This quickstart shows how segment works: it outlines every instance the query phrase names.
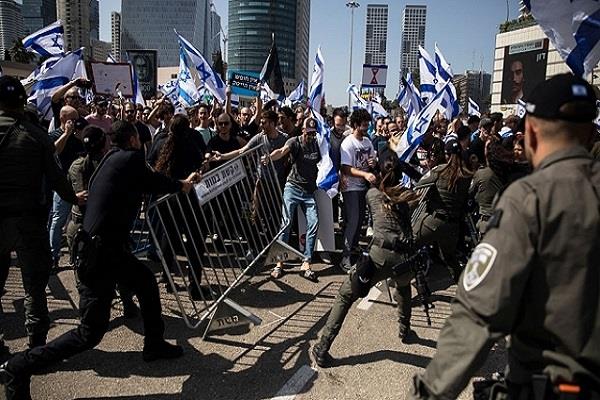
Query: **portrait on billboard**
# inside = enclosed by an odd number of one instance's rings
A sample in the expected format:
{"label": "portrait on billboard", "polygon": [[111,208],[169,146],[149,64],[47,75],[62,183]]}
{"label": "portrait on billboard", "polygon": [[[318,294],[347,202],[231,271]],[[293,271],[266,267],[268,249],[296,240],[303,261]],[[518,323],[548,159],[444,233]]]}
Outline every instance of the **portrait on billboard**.
{"label": "portrait on billboard", "polygon": [[516,104],[519,99],[526,99],[528,94],[536,85],[545,80],[546,74],[548,46],[548,38],[511,45],[505,47],[502,85],[501,94],[502,104]]}
{"label": "portrait on billboard", "polygon": [[127,50],[127,54],[135,69],[142,93],[143,99],[149,99],[156,95],[157,79],[157,52],[154,50]]}

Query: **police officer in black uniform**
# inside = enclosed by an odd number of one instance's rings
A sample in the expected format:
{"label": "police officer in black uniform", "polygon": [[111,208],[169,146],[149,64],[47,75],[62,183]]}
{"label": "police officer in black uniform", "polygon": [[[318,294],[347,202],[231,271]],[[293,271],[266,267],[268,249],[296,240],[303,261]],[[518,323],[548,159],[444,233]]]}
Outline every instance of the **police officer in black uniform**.
{"label": "police officer in black uniform", "polygon": [[452,313],[440,334],[436,354],[423,375],[416,378],[412,398],[427,399],[455,399],[472,376],[485,362],[487,354],[497,340],[509,335],[507,382],[509,399],[600,399],[600,199],[600,163],[593,160],[589,152],[595,129],[593,121],[597,113],[592,86],[586,81],[571,74],[560,74],[538,85],[531,93],[526,101],[525,150],[534,172],[510,185],[502,195],[488,224],[486,235],[474,251],[462,275]]}
{"label": "police officer in black uniform", "polygon": [[45,344],[50,322],[48,313],[45,289],[48,283],[52,263],[47,229],[48,205],[52,201],[48,197],[49,188],[56,191],[63,199],[71,203],[77,203],[78,199],[60,169],[54,156],[54,145],[45,131],[25,116],[24,109],[27,94],[18,79],[3,75],[0,79],[0,255],[0,268],[4,277],[8,272],[11,251],[16,250],[21,268],[22,279],[25,292],[25,325],[29,339],[29,346],[33,347]]}
{"label": "police officer in black uniform", "polygon": [[116,283],[122,283],[136,294],[139,301],[144,324],[144,338],[143,360],[147,362],[159,359],[174,358],[182,355],[182,347],[167,343],[163,338],[164,331],[158,287],[152,272],[133,255],[129,247],[129,232],[138,211],[144,193],[172,193],[182,190],[188,193],[199,178],[198,173],[193,173],[185,180],[177,181],[151,170],[145,162],[138,134],[133,124],[125,121],[117,121],[112,125],[111,140],[116,147],[107,154],[92,177],[89,186],[89,195],[82,230],[75,239],[75,244],[79,249],[76,267],[80,282],[78,288],[80,296],[80,325],[46,345],[16,355],[0,368],[0,381],[6,384],[8,398],[21,398],[28,395],[30,376],[57,362],[94,347],[100,342],[109,325],[111,305]]}

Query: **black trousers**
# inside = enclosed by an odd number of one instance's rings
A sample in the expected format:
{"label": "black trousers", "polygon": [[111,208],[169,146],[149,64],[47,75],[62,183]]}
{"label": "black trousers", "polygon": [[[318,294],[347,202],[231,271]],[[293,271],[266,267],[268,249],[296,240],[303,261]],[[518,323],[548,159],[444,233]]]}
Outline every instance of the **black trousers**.
{"label": "black trousers", "polygon": [[29,375],[37,373],[60,361],[94,347],[101,341],[109,326],[111,306],[117,283],[121,283],[132,290],[138,298],[144,325],[145,345],[152,345],[163,340],[164,328],[158,287],[153,273],[130,252],[121,246],[103,245],[98,250],[98,259],[86,274],[81,276],[78,288],[80,296],[80,325],[43,346],[17,354],[8,363],[8,369],[16,375]]}

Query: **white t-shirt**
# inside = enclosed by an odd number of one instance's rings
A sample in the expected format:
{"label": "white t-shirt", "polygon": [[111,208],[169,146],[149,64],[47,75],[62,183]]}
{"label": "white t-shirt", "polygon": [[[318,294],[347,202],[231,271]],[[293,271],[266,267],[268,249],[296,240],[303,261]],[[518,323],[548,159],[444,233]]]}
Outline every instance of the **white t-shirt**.
{"label": "white t-shirt", "polygon": [[[352,133],[342,140],[341,149],[341,165],[346,165],[364,171],[369,171],[368,160],[375,157],[375,152],[372,143],[367,137],[363,137],[362,140],[357,139]],[[368,188],[368,182],[362,178],[350,176],[345,176],[346,186],[343,192],[356,191],[366,191]]]}

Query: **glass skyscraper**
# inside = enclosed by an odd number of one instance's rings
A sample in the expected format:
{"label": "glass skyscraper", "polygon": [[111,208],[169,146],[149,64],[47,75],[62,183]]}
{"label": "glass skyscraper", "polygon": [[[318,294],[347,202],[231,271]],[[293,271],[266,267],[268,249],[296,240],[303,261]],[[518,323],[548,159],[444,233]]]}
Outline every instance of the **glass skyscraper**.
{"label": "glass skyscraper", "polygon": [[162,0],[128,0],[122,2],[121,13],[121,47],[122,57],[127,50],[140,49],[152,49],[157,51],[159,67],[174,66],[179,66],[179,49],[177,39],[173,29],[190,41],[206,58],[210,62],[211,56],[210,19],[210,5],[208,0],[178,0],[176,5]]}
{"label": "glass skyscraper", "polygon": [[284,80],[286,92],[292,91],[301,79],[308,81],[308,56],[309,34],[310,0],[255,0],[249,1],[229,0],[229,22],[228,69],[233,70],[239,70],[260,72],[266,60],[272,41],[272,34],[274,34],[282,73]]}
{"label": "glass skyscraper", "polygon": [[23,0],[22,5],[22,10],[24,25],[24,35],[28,35],[44,27],[49,25],[57,20],[57,15],[56,0]]}

